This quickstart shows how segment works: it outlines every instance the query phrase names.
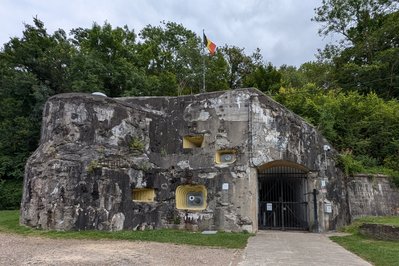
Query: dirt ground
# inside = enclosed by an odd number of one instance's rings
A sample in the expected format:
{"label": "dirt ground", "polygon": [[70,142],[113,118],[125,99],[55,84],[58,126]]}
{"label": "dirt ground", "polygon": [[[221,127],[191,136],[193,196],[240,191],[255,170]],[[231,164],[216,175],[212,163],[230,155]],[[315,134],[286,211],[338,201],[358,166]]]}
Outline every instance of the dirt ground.
{"label": "dirt ground", "polygon": [[237,265],[241,259],[243,250],[201,247],[150,242],[140,242],[101,240],[52,239],[35,237],[26,237],[17,235],[0,233],[0,265],[188,265],[192,266],[197,265]]}

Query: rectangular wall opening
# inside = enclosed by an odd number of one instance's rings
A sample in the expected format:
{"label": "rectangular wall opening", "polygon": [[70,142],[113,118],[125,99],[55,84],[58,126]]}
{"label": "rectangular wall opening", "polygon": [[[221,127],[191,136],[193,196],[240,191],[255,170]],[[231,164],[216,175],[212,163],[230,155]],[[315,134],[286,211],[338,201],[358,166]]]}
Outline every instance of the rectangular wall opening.
{"label": "rectangular wall opening", "polygon": [[205,186],[201,185],[181,185],[177,187],[176,192],[176,209],[191,210],[203,210],[206,208],[207,192]]}
{"label": "rectangular wall opening", "polygon": [[183,148],[188,149],[197,148],[201,148],[203,144],[204,140],[204,136],[202,135],[188,135],[183,137]]}
{"label": "rectangular wall opening", "polygon": [[220,150],[216,152],[215,157],[215,163],[218,164],[230,164],[235,162],[236,161],[236,157],[237,151],[232,149],[228,149],[224,150]]}
{"label": "rectangular wall opening", "polygon": [[151,188],[134,188],[132,191],[132,200],[135,202],[154,202],[155,196],[155,190]]}

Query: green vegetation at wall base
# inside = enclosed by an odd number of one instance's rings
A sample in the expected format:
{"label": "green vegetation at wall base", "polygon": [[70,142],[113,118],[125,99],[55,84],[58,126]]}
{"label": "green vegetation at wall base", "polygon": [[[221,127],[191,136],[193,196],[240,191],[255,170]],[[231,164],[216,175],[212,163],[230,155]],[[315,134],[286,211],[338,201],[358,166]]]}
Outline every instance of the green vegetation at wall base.
{"label": "green vegetation at wall base", "polygon": [[356,220],[350,225],[343,228],[342,231],[349,233],[351,233],[351,235],[341,237],[335,236],[330,239],[339,244],[345,248],[377,266],[385,266],[398,265],[399,261],[399,241],[392,241],[378,240],[364,236],[359,233],[359,227],[364,223],[372,223],[399,226],[399,216],[389,216],[385,217],[364,217]]}

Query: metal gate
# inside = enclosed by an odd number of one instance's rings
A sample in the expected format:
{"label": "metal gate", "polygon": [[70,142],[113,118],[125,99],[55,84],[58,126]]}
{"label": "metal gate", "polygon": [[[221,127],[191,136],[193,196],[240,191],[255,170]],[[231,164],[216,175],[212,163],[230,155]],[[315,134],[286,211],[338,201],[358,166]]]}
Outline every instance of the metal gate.
{"label": "metal gate", "polygon": [[307,174],[300,170],[292,167],[276,166],[258,172],[259,184],[259,229],[279,229],[308,230],[308,204],[306,200],[307,188]]}

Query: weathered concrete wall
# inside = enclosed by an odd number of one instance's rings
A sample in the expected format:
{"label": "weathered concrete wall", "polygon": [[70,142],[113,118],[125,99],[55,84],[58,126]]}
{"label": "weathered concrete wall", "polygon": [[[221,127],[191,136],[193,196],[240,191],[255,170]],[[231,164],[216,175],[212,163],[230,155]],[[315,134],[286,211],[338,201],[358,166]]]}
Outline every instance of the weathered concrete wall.
{"label": "weathered concrete wall", "polygon": [[[252,191],[247,184],[255,185],[254,181],[249,182],[249,169],[245,153],[240,153],[234,165],[215,165],[214,158],[216,149],[233,148],[244,150],[245,140],[241,135],[242,131],[232,130],[242,127],[247,129],[247,122],[215,119],[225,113],[213,106],[206,108],[212,115],[199,112],[192,99],[178,98],[165,99],[147,98],[138,101],[143,107],[130,102],[81,94],[68,94],[53,97],[48,101],[45,108],[40,146],[27,163],[23,199],[21,207],[21,223],[40,228],[65,229],[89,229],[112,230],[160,227],[165,227],[178,221],[183,224],[188,221],[195,224],[199,229],[256,230],[252,225],[256,217],[248,218],[248,213],[245,203]],[[181,184],[201,184],[207,187],[207,206],[205,210],[192,212],[175,209],[175,190]],[[154,203],[132,202],[132,188],[153,188],[156,192],[156,198]],[[203,148],[183,149],[182,138],[191,134],[204,134]],[[226,114],[235,117],[232,111],[227,109]],[[222,190],[223,184],[228,184],[229,190]],[[133,142],[137,142],[143,147],[133,147]],[[232,104],[228,98],[223,104]]]}
{"label": "weathered concrete wall", "polygon": [[[132,226],[134,204],[131,200],[131,185],[146,177],[144,170],[153,167],[146,153],[149,145],[149,123],[155,116],[150,113],[142,111],[141,107],[120,103],[108,98],[83,94],[67,94],[50,98],[45,106],[40,146],[30,158],[26,164],[23,196],[21,207],[21,222],[27,225],[47,229],[84,229],[119,230],[124,227],[131,228]],[[156,211],[154,206],[148,206],[147,219],[153,224]],[[130,144],[135,139],[143,144],[139,149],[134,149]]]}
{"label": "weathered concrete wall", "polygon": [[[45,107],[40,146],[27,162],[25,174],[23,199],[21,205],[21,223],[34,227],[65,230],[76,229],[91,229],[110,230],[156,228],[177,226],[211,230],[254,231],[258,230],[258,168],[277,161],[283,161],[298,165],[309,172],[308,190],[318,189],[319,230],[332,229],[346,223],[349,218],[346,192],[342,172],[335,166],[333,150],[325,151],[323,146],[328,144],[314,128],[276,102],[254,89],[244,89],[179,97],[149,97],[112,99],[84,94],[67,94],[55,96],[49,99]],[[205,186],[207,191],[206,209],[194,211],[176,208],[176,187],[189,184]],[[132,201],[132,189],[150,188],[155,190],[155,202],[142,202]],[[219,150],[235,150],[236,162],[229,164],[215,164],[215,153]],[[197,148],[183,148],[183,137],[192,135],[202,135],[204,139],[202,146]],[[324,213],[324,206],[327,202],[332,205],[332,212]],[[313,212],[310,205],[309,217]]]}
{"label": "weathered concrete wall", "polygon": [[[151,154],[149,156],[160,168],[183,172],[192,176],[190,180],[184,179],[177,183],[177,185],[187,183],[202,184],[204,179],[212,184],[206,184],[208,191],[208,206],[206,210],[199,212],[175,211],[181,217],[187,215],[195,220],[200,229],[215,229],[239,231],[244,230],[252,232],[257,230],[256,170],[250,168],[248,157],[247,137],[248,125],[248,105],[242,97],[247,97],[246,93],[241,91],[232,91],[227,93],[223,92],[182,97],[158,97],[124,98],[120,100],[143,106],[155,112],[170,114],[165,119],[151,124],[150,145]],[[215,152],[223,149],[237,150],[237,160],[231,165],[215,165]],[[204,142],[201,148],[189,149],[183,149],[182,138],[187,135],[204,135]],[[223,184],[227,185],[229,189],[222,189]]]}
{"label": "weathered concrete wall", "polygon": [[349,180],[348,185],[348,192],[350,203],[351,216],[354,218],[364,216],[374,216],[395,215],[399,215],[399,189],[395,187],[388,177],[377,175],[356,175]]}
{"label": "weathered concrete wall", "polygon": [[[249,98],[250,106],[249,113],[251,117],[250,131],[251,153],[250,163],[255,167],[260,167],[268,163],[280,160],[295,163],[305,168],[309,171],[308,178],[308,192],[312,192],[315,188],[318,192],[317,199],[319,228],[315,228],[311,225],[315,231],[334,229],[349,222],[348,200],[346,195],[345,180],[344,175],[336,165],[335,160],[337,153],[315,128],[308,124],[302,119],[278,103],[263,95],[252,94]],[[314,223],[313,198],[309,195],[308,197],[310,222]],[[330,203],[332,207],[332,212],[326,212],[325,206]]]}
{"label": "weathered concrete wall", "polygon": [[385,240],[398,241],[399,241],[399,227],[391,226],[392,225],[376,224],[364,224],[359,228],[359,232],[364,235],[377,239]]}

